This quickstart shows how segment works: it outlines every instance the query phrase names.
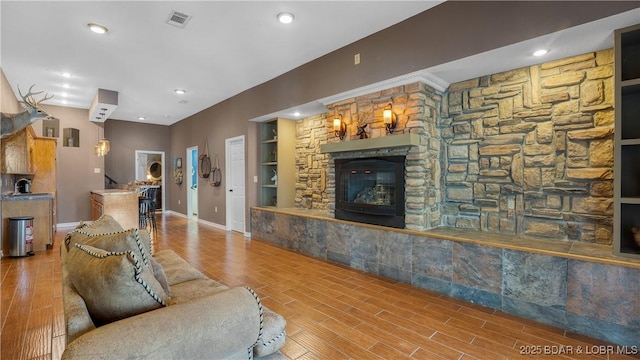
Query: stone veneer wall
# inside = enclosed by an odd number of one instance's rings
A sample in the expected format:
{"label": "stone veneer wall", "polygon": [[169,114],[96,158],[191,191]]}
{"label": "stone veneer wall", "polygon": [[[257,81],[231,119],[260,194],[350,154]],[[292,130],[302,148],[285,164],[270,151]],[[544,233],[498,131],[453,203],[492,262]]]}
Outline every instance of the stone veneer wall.
{"label": "stone veneer wall", "polygon": [[613,192],[613,141],[614,107],[613,49],[597,52],[482,77],[450,85],[447,94],[443,97],[442,118],[439,125],[445,148],[443,164],[445,170],[442,215],[443,225],[495,232],[549,237],[566,240],[612,244]]}
{"label": "stone veneer wall", "polygon": [[[296,154],[297,164],[296,207],[327,210],[332,217],[335,197],[333,163],[334,158],[407,154],[407,177],[406,228],[413,230],[426,230],[440,225],[511,234],[523,234],[565,240],[612,244],[613,186],[613,134],[614,110],[613,50],[610,49],[455,83],[443,94],[421,83],[397,87],[333,104],[329,113],[305,119],[297,125]],[[320,144],[337,141],[332,129],[332,118],[339,113],[348,125],[347,141],[356,140],[356,123],[367,123],[370,137],[386,136],[381,113],[389,102],[398,116],[398,131],[410,131],[422,134],[420,146],[401,149],[345,153],[329,155],[319,153]]]}
{"label": "stone veneer wall", "polygon": [[[405,216],[406,229],[423,230],[440,225],[441,173],[440,169],[441,145],[437,122],[441,100],[441,95],[434,89],[422,83],[413,83],[346,100],[330,105],[331,113],[307,118],[297,123],[296,158],[297,175],[295,203],[297,207],[312,209],[327,209],[330,216],[334,216],[335,190],[335,159],[402,155],[406,156],[405,169],[405,193],[406,197]],[[397,148],[323,154],[319,152],[321,144],[341,141],[334,135],[332,119],[339,113],[347,125],[347,137],[344,141],[355,141],[359,138],[357,134],[357,126],[366,124],[366,130],[370,139],[388,135],[382,119],[382,111],[388,104],[392,104],[392,110],[396,115],[398,124],[394,134],[408,132],[420,135],[420,145]]]}

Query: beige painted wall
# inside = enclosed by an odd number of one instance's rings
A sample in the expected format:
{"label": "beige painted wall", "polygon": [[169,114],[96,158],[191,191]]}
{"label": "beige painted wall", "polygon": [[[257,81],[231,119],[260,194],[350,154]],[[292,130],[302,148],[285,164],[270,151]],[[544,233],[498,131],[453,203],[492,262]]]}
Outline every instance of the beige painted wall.
{"label": "beige painted wall", "polygon": [[[90,122],[88,110],[48,105],[42,105],[43,109],[56,118],[60,119],[60,134],[64,128],[77,128],[80,133],[80,147],[64,147],[62,137],[57,140],[57,193],[58,199],[57,218],[59,224],[74,223],[83,220],[91,220],[90,191],[97,189],[104,189],[104,157],[99,157],[94,154],[94,148],[102,134],[102,124]],[[34,124],[34,129],[41,129],[41,121]],[[100,173],[95,173],[93,169],[99,169]]]}
{"label": "beige painted wall", "polygon": [[10,113],[10,114],[22,112],[23,110],[14,93],[2,69],[0,69],[0,111],[4,113]]}

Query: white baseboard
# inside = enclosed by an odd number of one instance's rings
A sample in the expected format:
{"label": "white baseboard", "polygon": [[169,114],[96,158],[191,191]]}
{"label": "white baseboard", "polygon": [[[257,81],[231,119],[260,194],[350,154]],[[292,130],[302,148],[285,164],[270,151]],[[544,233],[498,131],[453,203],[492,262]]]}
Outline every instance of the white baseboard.
{"label": "white baseboard", "polygon": [[200,219],[198,219],[198,223],[203,225],[215,228],[226,231],[226,226],[215,223],[208,221]]}
{"label": "white baseboard", "polygon": [[78,226],[81,222],[73,222],[69,223],[60,223],[56,224],[56,228],[58,229],[71,228]]}
{"label": "white baseboard", "polygon": [[167,214],[176,216],[187,219],[186,218],[188,217],[186,215],[175,211],[169,210],[165,211],[166,215]]}
{"label": "white baseboard", "polygon": [[[200,219],[196,221],[200,224],[218,229],[227,231],[226,226],[208,221]],[[176,216],[187,219],[188,217],[184,214],[170,210],[166,212]]]}

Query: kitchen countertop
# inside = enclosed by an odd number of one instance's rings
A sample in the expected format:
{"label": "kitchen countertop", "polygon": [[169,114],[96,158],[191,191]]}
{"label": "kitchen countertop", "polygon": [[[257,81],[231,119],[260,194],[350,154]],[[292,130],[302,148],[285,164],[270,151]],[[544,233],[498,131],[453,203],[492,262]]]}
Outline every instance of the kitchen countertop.
{"label": "kitchen countertop", "polygon": [[124,195],[129,194],[137,191],[122,189],[107,189],[103,190],[91,190],[91,192],[102,195]]}
{"label": "kitchen countertop", "polygon": [[14,201],[35,200],[50,200],[54,198],[53,193],[27,193],[15,194],[11,193],[9,194],[3,194],[0,199],[3,201]]}

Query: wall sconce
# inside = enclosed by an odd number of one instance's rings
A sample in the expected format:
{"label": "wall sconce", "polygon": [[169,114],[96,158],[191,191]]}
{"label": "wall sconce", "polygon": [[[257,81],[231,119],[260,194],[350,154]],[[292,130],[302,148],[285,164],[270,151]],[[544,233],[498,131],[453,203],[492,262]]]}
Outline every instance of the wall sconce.
{"label": "wall sconce", "polygon": [[387,133],[392,134],[397,125],[397,120],[395,115],[392,110],[392,104],[390,103],[384,108],[383,113],[383,120],[386,127],[386,129]]}
{"label": "wall sconce", "polygon": [[342,120],[342,116],[340,113],[333,121],[333,126],[336,137],[339,137],[341,141],[342,140],[343,140],[346,134],[347,128],[346,124]]}

